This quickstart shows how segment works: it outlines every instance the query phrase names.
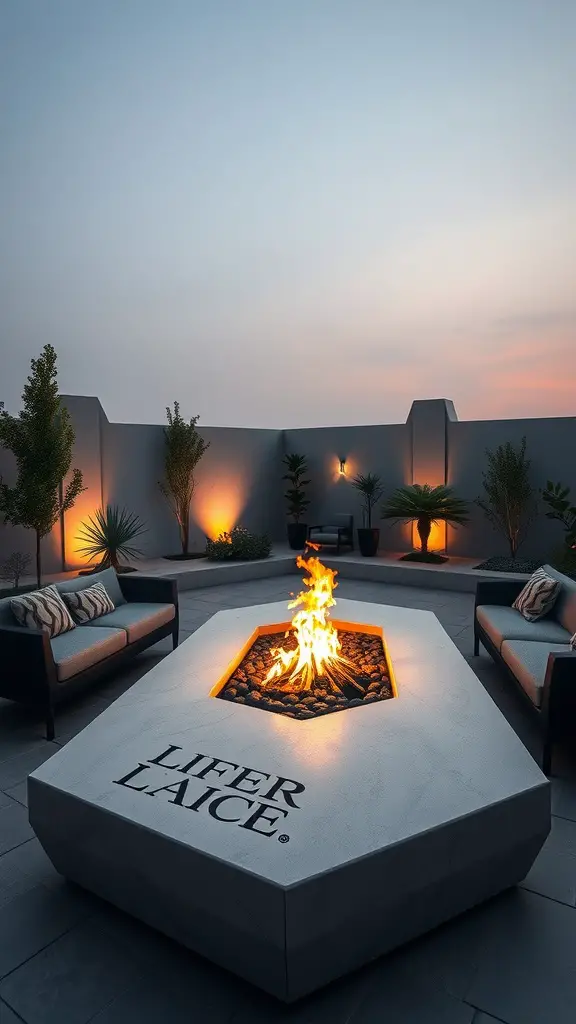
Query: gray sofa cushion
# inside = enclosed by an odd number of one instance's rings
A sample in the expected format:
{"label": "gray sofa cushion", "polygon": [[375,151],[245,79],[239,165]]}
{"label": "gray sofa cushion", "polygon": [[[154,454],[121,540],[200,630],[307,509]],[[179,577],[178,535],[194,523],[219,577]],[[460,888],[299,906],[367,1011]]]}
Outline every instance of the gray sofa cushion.
{"label": "gray sofa cushion", "polygon": [[552,612],[553,617],[557,621],[567,630],[572,634],[576,633],[576,581],[563,574],[549,565],[546,565],[542,567],[546,573],[561,583],[560,592]]}
{"label": "gray sofa cushion", "polygon": [[499,651],[503,640],[528,640],[547,643],[569,644],[570,633],[557,622],[550,618],[546,618],[533,622],[527,622],[519,612],[507,606],[484,605],[476,608],[476,616],[478,621]]}
{"label": "gray sofa cushion", "polygon": [[[507,640],[502,643],[501,650],[501,655],[532,702],[537,707],[541,706],[543,689],[549,654],[558,652],[567,653],[571,649],[566,645],[529,641]],[[576,653],[574,659],[574,683],[576,687]]]}
{"label": "gray sofa cushion", "polygon": [[125,630],[129,644],[142,638],[160,626],[172,620],[175,616],[175,607],[171,604],[158,604],[139,602],[129,602],[112,612],[95,619],[86,624],[86,628],[96,630],[109,627]]}
{"label": "gray sofa cushion", "polygon": [[314,530],[310,530],[310,540],[318,543],[338,545],[339,536],[337,532]]}
{"label": "gray sofa cushion", "polygon": [[62,683],[79,673],[89,668],[125,647],[127,643],[126,632],[122,629],[102,629],[98,631],[93,630],[86,626],[79,626],[74,629],[54,638],[50,641],[57,672],[58,681]]}
{"label": "gray sofa cushion", "polygon": [[123,596],[116,572],[113,568],[108,568],[97,573],[86,576],[81,576],[64,580],[55,584],[56,588],[62,593],[69,593],[84,589],[97,583],[102,583],[116,607],[125,604],[126,600]]}

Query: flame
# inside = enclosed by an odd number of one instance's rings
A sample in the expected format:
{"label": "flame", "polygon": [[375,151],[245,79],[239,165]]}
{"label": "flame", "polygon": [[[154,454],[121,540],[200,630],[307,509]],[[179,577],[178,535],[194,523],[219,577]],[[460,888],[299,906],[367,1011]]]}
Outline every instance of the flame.
{"label": "flame", "polygon": [[[346,681],[362,692],[362,687],[356,683],[353,663],[340,654],[341,644],[337,630],[329,618],[329,609],[336,604],[333,591],[337,585],[335,578],[337,572],[324,566],[317,557],[307,557],[307,550],[304,556],[297,556],[296,565],[310,573],[302,581],[308,589],[301,592],[288,604],[289,609],[299,608],[292,618],[291,629],[286,634],[287,638],[292,630],[297,640],[296,649],[275,648],[271,651],[274,662],[265,679],[265,685],[275,681],[278,686],[300,691],[309,690],[316,679],[321,677],[337,692],[341,692],[339,683]],[[318,546],[309,543],[308,548],[318,550]]]}

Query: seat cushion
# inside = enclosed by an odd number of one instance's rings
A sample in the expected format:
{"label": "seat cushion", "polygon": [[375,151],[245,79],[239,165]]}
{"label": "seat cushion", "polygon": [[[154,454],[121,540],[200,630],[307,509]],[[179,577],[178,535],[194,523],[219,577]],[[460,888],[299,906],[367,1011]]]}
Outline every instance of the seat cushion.
{"label": "seat cushion", "polygon": [[50,641],[56,666],[58,681],[62,683],[120,650],[128,645],[125,630],[108,628],[97,631],[91,629],[87,626],[78,626],[71,631],[56,637]]}
{"label": "seat cushion", "polygon": [[338,544],[339,536],[338,532],[332,532],[328,530],[324,531],[316,530],[310,530],[310,540],[318,543],[331,544]]}
{"label": "seat cushion", "polygon": [[105,588],[116,608],[120,605],[126,604],[126,600],[122,593],[116,572],[113,568],[109,568],[87,576],[81,576],[59,582],[55,584],[57,590],[61,593],[69,593],[88,588],[96,583],[101,583]]}
{"label": "seat cushion", "polygon": [[507,606],[483,605],[476,608],[476,616],[479,623],[488,635],[499,651],[504,640],[530,640],[536,642],[569,644],[570,634],[557,622],[550,618],[546,618],[533,622],[529,622],[517,611]]}
{"label": "seat cushion", "polygon": [[175,617],[175,606],[171,604],[161,604],[130,602],[110,613],[95,619],[88,623],[86,628],[95,629],[112,627],[125,630],[127,637],[128,643],[133,643],[171,620]]}
{"label": "seat cushion", "polygon": [[[557,652],[570,652],[570,647],[565,644],[552,644],[541,642],[510,640],[506,640],[502,643],[501,652],[502,657],[534,705],[538,707],[541,705],[545,677],[549,654]],[[576,655],[574,661],[574,683],[576,686]]]}
{"label": "seat cushion", "polygon": [[553,578],[559,581],[561,585],[558,597],[552,613],[555,620],[557,621],[572,634],[576,633],[576,581],[560,572],[549,565],[544,565],[543,568],[546,573]]}

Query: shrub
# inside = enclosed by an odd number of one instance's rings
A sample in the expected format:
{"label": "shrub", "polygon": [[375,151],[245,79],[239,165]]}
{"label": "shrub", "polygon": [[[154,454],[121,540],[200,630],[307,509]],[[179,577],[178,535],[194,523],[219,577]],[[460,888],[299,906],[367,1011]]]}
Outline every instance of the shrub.
{"label": "shrub", "polygon": [[165,479],[159,482],[160,490],[169,503],[178,524],[182,554],[187,555],[189,548],[190,505],[195,486],[195,470],[209,445],[195,429],[199,416],[192,417],[188,422],[181,416],[179,403],[175,401],[173,413],[170,408],[166,409],[168,425],[164,430],[165,444]]}
{"label": "shrub", "polygon": [[224,532],[215,540],[208,540],[206,551],[207,557],[211,560],[254,560],[268,557],[271,550],[271,542],[267,535],[252,534],[240,525],[228,532]]}
{"label": "shrub", "polygon": [[310,504],[310,500],[306,496],[305,488],[310,484],[310,480],[305,478],[308,471],[308,466],[306,456],[296,453],[288,453],[282,458],[287,471],[282,478],[290,483],[284,495],[287,505],[287,513],[294,523],[299,523],[306,510]]}

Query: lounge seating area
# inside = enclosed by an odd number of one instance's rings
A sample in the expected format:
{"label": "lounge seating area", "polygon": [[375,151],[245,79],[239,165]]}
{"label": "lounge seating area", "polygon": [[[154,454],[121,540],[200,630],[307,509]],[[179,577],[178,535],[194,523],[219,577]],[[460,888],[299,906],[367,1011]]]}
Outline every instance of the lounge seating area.
{"label": "lounge seating area", "polygon": [[60,595],[77,593],[99,584],[104,587],[114,606],[113,610],[51,637],[45,629],[19,625],[11,607],[14,598],[5,598],[0,601],[0,696],[38,709],[45,716],[47,740],[55,738],[54,708],[82,689],[94,684],[134,656],[167,636],[172,636],[174,648],[178,643],[178,595],[175,580],[135,575],[118,575],[111,568],[86,576],[81,576],[53,585]]}
{"label": "lounge seating area", "polygon": [[309,540],[323,548],[335,549],[338,555],[342,549],[354,550],[354,520],[352,515],[346,514],[333,514],[328,521],[322,524],[311,526],[309,530]]}
{"label": "lounge seating area", "polygon": [[512,606],[525,586],[522,582],[506,580],[478,582],[474,615],[474,654],[478,656],[480,642],[496,662],[519,688],[538,718],[543,738],[542,769],[548,775],[551,771],[553,743],[562,736],[576,732],[576,651],[569,642],[576,634],[576,582],[547,564],[543,572],[559,583],[559,593],[550,612],[535,621],[529,621]]}

